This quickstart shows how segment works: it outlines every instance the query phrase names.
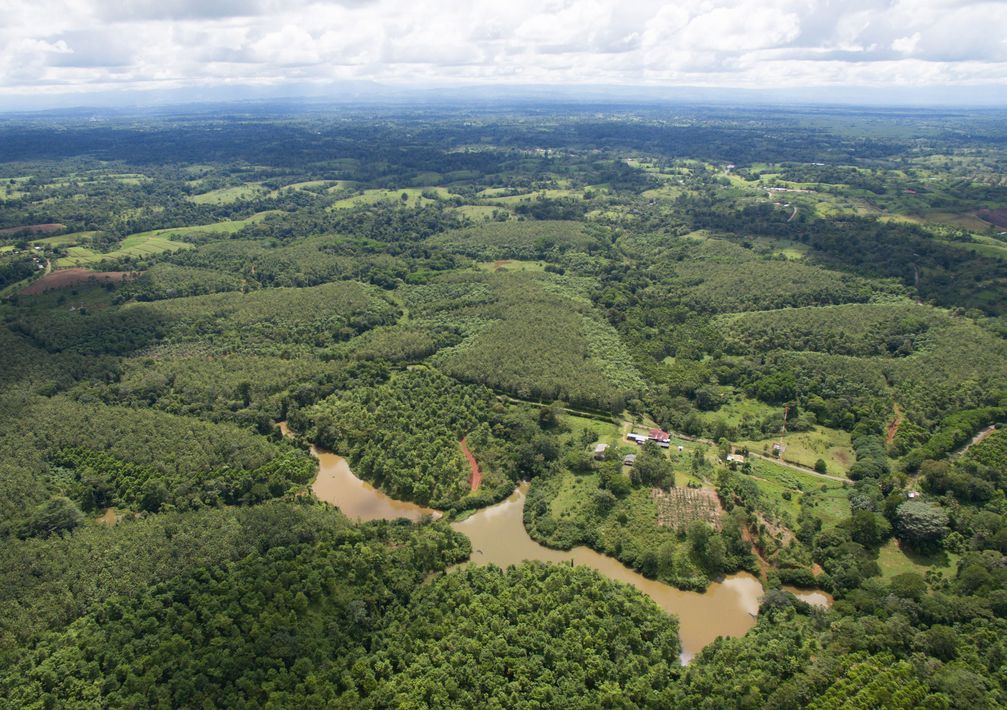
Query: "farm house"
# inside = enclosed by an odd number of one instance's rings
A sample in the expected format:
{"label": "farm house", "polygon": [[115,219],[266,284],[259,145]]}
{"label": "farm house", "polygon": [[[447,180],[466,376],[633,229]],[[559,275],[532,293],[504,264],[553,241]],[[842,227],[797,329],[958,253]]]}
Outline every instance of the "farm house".
{"label": "farm house", "polygon": [[651,428],[648,433],[648,439],[661,443],[670,443],[670,434],[663,430],[656,428]]}

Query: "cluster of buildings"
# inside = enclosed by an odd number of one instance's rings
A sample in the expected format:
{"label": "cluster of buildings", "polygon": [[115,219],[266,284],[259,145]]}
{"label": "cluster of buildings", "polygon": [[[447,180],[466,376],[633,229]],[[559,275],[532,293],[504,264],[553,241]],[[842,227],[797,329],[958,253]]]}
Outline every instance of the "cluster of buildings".
{"label": "cluster of buildings", "polygon": [[642,445],[649,441],[653,441],[663,448],[670,448],[670,433],[657,428],[651,428],[647,434],[640,434],[632,432],[626,435],[627,440],[633,441],[639,445]]}
{"label": "cluster of buildings", "polygon": [[[632,441],[641,446],[649,441],[655,442],[663,448],[669,448],[671,438],[669,433],[658,428],[651,428],[646,434],[631,432],[626,436],[627,440]],[[605,458],[609,445],[604,443],[598,443],[594,449],[594,459],[601,460]],[[624,465],[631,466],[635,463],[636,458],[636,454],[628,454],[623,459]],[[678,449],[681,453],[683,447],[679,446]]]}

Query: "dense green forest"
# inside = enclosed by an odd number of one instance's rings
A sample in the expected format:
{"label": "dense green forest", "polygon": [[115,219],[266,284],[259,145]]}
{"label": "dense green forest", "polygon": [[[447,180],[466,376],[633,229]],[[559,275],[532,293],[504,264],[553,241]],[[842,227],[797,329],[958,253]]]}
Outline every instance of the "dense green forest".
{"label": "dense green forest", "polygon": [[[302,108],[253,105],[215,115],[176,109],[89,121],[75,113],[5,117],[0,128],[0,707],[372,707],[993,708],[1007,706],[1007,238],[999,216],[1007,207],[1007,124],[1000,113],[545,104],[536,107]],[[348,479],[335,479],[326,450],[345,458]],[[723,637],[690,638],[696,617]],[[533,551],[518,565],[508,547]]]}

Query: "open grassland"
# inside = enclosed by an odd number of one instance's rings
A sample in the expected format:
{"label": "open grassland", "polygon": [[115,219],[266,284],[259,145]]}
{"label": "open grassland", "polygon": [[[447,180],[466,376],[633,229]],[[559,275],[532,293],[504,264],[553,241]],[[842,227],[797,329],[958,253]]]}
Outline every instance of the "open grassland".
{"label": "open grassland", "polygon": [[509,215],[508,210],[497,206],[481,205],[465,205],[452,208],[452,211],[468,219],[478,222],[496,220],[500,214]]}
{"label": "open grassland", "polygon": [[338,200],[331,205],[331,209],[343,209],[386,202],[407,207],[417,207],[430,205],[449,198],[450,194],[446,188],[440,187],[410,187],[398,189],[368,189],[359,194]]}
{"label": "open grassland", "polygon": [[478,263],[476,266],[479,270],[493,272],[507,271],[520,272],[543,272],[548,262],[523,260],[500,259],[498,260]]}
{"label": "open grassland", "polygon": [[847,494],[847,486],[839,482],[812,476],[771,462],[758,459],[751,459],[752,474],[747,477],[756,484],[763,495],[779,510],[788,513],[790,523],[796,522],[802,496],[808,495],[814,514],[822,520],[825,526],[835,525],[849,516],[849,504]]}
{"label": "open grassland", "polygon": [[229,204],[239,201],[253,199],[267,195],[270,191],[258,183],[247,183],[242,185],[217,189],[204,193],[192,196],[188,199],[197,204],[218,205]]}
{"label": "open grassland", "polygon": [[[785,448],[782,456],[782,460],[813,468],[819,458],[826,462],[828,473],[843,476],[856,459],[852,446],[849,433],[845,431],[816,426],[812,431],[789,433],[782,437]],[[771,454],[773,443],[780,441],[779,435],[765,440],[739,442],[739,446],[744,446],[755,452]]]}
{"label": "open grassland", "polygon": [[152,233],[141,233],[125,237],[115,250],[105,253],[81,246],[70,246],[67,250],[67,256],[56,260],[56,267],[74,267],[97,263],[107,259],[113,259],[123,257],[142,257],[174,250],[192,248],[191,244],[175,241],[167,237]]}
{"label": "open grassland", "polygon": [[24,178],[14,178],[0,179],[0,200],[12,200],[17,199],[27,194],[19,187],[30,178]]}
{"label": "open grassland", "polygon": [[509,207],[514,207],[526,203],[530,203],[547,199],[583,199],[583,191],[572,190],[568,189],[544,189],[536,191],[514,195],[496,196],[491,196],[483,198],[485,201],[495,205],[501,205]]}
{"label": "open grassland", "polygon": [[737,393],[718,409],[714,411],[699,413],[705,422],[724,421],[729,427],[736,428],[748,423],[769,417],[782,412],[782,407],[770,405],[752,398]]}
{"label": "open grassland", "polygon": [[245,219],[226,221],[204,225],[161,229],[133,234],[124,238],[115,249],[108,252],[100,252],[83,246],[73,246],[68,249],[68,255],[56,261],[56,267],[79,266],[96,263],[106,259],[114,259],[124,257],[140,257],[183,249],[191,249],[193,245],[188,243],[171,239],[176,236],[208,234],[232,234],[251,224],[258,222],[274,212],[262,212]]}
{"label": "open grassland", "polygon": [[31,244],[47,247],[72,246],[76,244],[82,240],[90,238],[99,233],[96,231],[83,231],[32,240]]}
{"label": "open grassland", "polygon": [[565,425],[570,428],[572,439],[576,441],[584,440],[585,432],[592,431],[597,438],[589,447],[593,449],[595,443],[604,443],[614,447],[625,444],[622,426],[612,421],[606,421],[599,419],[571,414],[564,414],[562,420]]}
{"label": "open grassland", "polygon": [[897,540],[891,540],[880,548],[877,561],[882,573],[882,578],[888,580],[897,575],[908,573],[914,573],[924,577],[927,572],[932,570],[942,572],[945,578],[949,578],[954,575],[960,555],[943,551],[933,554],[923,554],[903,550]]}

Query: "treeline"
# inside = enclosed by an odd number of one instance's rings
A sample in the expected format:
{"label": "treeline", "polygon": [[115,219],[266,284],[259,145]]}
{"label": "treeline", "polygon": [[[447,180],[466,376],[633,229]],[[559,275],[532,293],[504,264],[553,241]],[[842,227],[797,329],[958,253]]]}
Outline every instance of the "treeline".
{"label": "treeline", "polygon": [[34,261],[30,256],[24,255],[16,255],[16,256],[0,259],[0,289],[28,278],[37,272],[38,269]]}

